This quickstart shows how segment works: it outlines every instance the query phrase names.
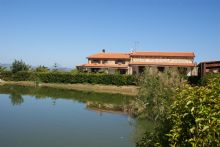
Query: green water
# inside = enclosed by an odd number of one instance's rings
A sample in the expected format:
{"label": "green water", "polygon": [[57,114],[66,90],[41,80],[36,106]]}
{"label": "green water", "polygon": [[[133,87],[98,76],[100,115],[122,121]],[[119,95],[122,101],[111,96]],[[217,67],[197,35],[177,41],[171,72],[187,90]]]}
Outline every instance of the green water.
{"label": "green water", "polygon": [[[115,113],[111,111],[116,108],[117,111],[123,111],[123,106],[127,104],[133,97],[116,94],[101,94],[89,92],[85,92],[55,89],[51,88],[39,88],[16,86],[0,86],[0,147],[135,147],[135,139],[144,128],[149,127],[148,123],[135,120],[124,113]],[[96,108],[95,106],[106,106],[104,113],[100,107]],[[111,112],[107,111],[110,105]]]}

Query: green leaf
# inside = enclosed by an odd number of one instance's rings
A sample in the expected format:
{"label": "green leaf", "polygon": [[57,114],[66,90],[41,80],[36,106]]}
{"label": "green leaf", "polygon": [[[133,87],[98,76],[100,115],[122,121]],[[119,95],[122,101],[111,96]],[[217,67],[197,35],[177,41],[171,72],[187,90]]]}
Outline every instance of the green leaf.
{"label": "green leaf", "polygon": [[202,131],[204,131],[208,129],[210,127],[208,126],[204,126]]}
{"label": "green leaf", "polygon": [[196,120],[196,123],[200,122],[204,120],[204,118],[196,118],[195,122]]}
{"label": "green leaf", "polygon": [[189,105],[193,103],[192,101],[188,101],[186,105],[188,106]]}

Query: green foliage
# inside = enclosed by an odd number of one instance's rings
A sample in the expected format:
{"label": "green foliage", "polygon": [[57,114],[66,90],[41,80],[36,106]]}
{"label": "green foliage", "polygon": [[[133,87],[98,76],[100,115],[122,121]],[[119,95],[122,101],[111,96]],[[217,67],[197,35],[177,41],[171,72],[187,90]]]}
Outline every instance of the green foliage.
{"label": "green foliage", "polygon": [[82,74],[84,73],[73,74],[70,72],[57,72],[59,71],[53,72],[35,72],[23,71],[19,71],[21,72],[14,73],[10,72],[6,72],[0,73],[0,78],[5,79],[3,80],[23,81],[39,81],[47,83],[87,83],[96,84],[115,85],[135,85],[136,83],[136,79],[134,76],[126,75],[117,75],[97,74]]}
{"label": "green foliage", "polygon": [[136,147],[158,147],[162,145],[158,142],[160,142],[159,134],[156,133],[159,133],[155,131],[153,132],[147,132],[145,133],[143,138],[137,142]]}
{"label": "green foliage", "polygon": [[41,65],[39,66],[34,70],[37,72],[49,72],[50,71],[48,67],[42,66]]}
{"label": "green foliage", "polygon": [[4,67],[0,66],[0,72],[2,72],[6,71],[6,67]]}
{"label": "green foliage", "polygon": [[157,68],[149,67],[144,71],[143,75],[139,77],[139,82],[140,88],[138,96],[136,100],[130,105],[132,105],[134,114],[140,117],[147,117],[147,118],[152,120],[156,120],[162,116],[167,113],[168,108],[172,102],[174,97],[176,93],[176,89],[181,87],[182,86],[184,81],[183,80],[180,75],[177,69],[168,69],[163,72],[158,72]]}
{"label": "green foliage", "polygon": [[115,75],[120,75],[120,70],[115,70],[115,74],[114,72]]}
{"label": "green foliage", "polygon": [[108,73],[107,70],[100,70],[96,73],[101,74],[107,74]]}
{"label": "green foliage", "polygon": [[218,73],[219,74],[215,73],[210,73],[206,75],[201,79],[200,84],[202,85],[206,85],[211,82],[210,81],[210,80],[215,79],[218,81],[215,81],[220,83],[220,74]]}
{"label": "green foliage", "polygon": [[10,71],[3,71],[1,72],[0,73],[0,79],[7,80],[5,81],[13,80],[12,77],[13,73]]}
{"label": "green foliage", "polygon": [[35,77],[33,72],[25,71],[18,71],[20,72],[16,72],[16,73],[12,75],[12,79],[15,81],[27,81],[34,80],[32,81],[36,80],[33,78]]}
{"label": "green foliage", "polygon": [[33,77],[35,77],[35,73],[27,71],[18,71],[20,72],[13,73],[10,71],[5,71],[0,73],[0,78],[7,81],[28,81],[36,79]]}
{"label": "green foliage", "polygon": [[177,67],[177,69],[178,73],[182,76],[186,76],[187,74],[187,68],[183,67]]}
{"label": "green foliage", "polygon": [[72,69],[70,72],[73,74],[78,74],[79,72],[80,71],[76,69]]}
{"label": "green foliage", "polygon": [[189,78],[187,79],[189,84],[194,85],[200,85],[201,83],[201,78],[198,76],[189,76],[191,77],[187,77]]}
{"label": "green foliage", "polygon": [[189,84],[192,85],[196,85],[198,86],[201,85],[199,86],[203,85],[207,85],[208,82],[209,84],[209,80],[214,78],[219,79],[220,79],[220,74],[218,73],[209,73],[207,74],[201,78],[202,77],[196,76],[191,76],[187,78]]}
{"label": "green foliage", "polygon": [[22,102],[24,101],[19,101],[22,99],[22,95],[30,95],[35,97],[39,99],[42,99],[50,97],[55,100],[58,99],[67,99],[81,102],[86,103],[88,102],[93,103],[97,103],[102,105],[107,104],[109,105],[112,104],[115,106],[123,107],[125,103],[128,103],[134,97],[125,95],[118,94],[98,93],[93,92],[79,91],[64,89],[55,88],[43,87],[30,87],[11,85],[6,85],[4,86],[0,86],[0,93],[9,94],[10,94],[10,98],[12,102],[12,104],[19,104],[18,101]]}
{"label": "green foliage", "polygon": [[136,144],[137,147],[157,147],[161,146],[165,147],[169,146],[169,137],[165,134],[168,134],[171,129],[171,124],[170,120],[167,119],[167,115],[166,117],[163,117],[159,120],[155,122],[154,121],[155,126],[153,131],[151,131],[147,130],[142,138],[143,139],[139,139]]}
{"label": "green foliage", "polygon": [[219,75],[208,75],[201,80],[203,85],[195,86],[191,86],[186,84],[178,90],[174,100],[168,109],[168,113],[162,116],[159,122],[157,122],[157,126],[154,131],[150,133],[146,133],[145,135],[137,144],[138,147],[159,146],[191,146],[195,147],[200,146],[220,146],[220,84],[220,80]]}
{"label": "green foliage", "polygon": [[123,75],[114,75],[96,74],[72,74],[67,72],[63,73],[55,73],[51,72],[49,73],[41,73],[37,74],[37,75],[42,82],[51,83],[84,83],[99,84],[103,84],[110,85],[108,84],[115,85],[134,85],[135,83],[135,79],[133,76]]}
{"label": "green foliage", "polygon": [[182,91],[181,89],[179,93],[176,97],[176,100],[171,107],[170,119],[172,122],[172,128],[169,134],[169,138],[170,144],[176,146],[176,145],[181,146],[220,146],[220,78],[212,78],[207,80],[207,85],[198,87],[198,86],[193,87],[186,85]]}
{"label": "green foliage", "polygon": [[20,71],[28,71],[30,68],[30,66],[26,64],[24,64],[26,63],[21,60],[19,61],[20,60],[15,60],[12,64],[11,68],[10,66],[12,72],[15,73],[19,72]]}
{"label": "green foliage", "polygon": [[16,93],[12,93],[9,97],[11,100],[12,105],[19,105],[23,103],[24,101],[24,100],[20,94]]}

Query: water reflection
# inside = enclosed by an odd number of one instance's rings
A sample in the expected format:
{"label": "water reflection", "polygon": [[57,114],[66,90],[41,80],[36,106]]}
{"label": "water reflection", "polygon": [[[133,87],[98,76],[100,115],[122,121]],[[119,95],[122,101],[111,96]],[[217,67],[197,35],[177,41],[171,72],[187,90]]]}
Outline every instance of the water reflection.
{"label": "water reflection", "polygon": [[9,95],[9,99],[11,100],[11,104],[14,105],[21,105],[24,101],[23,97],[22,96],[22,95],[15,93]]}
{"label": "water reflection", "polygon": [[[111,113],[105,113],[106,112],[123,113],[123,114],[127,112],[127,104],[129,104],[129,101],[133,99],[133,97],[119,94],[105,94],[105,93],[83,92],[84,91],[62,90],[62,89],[35,87],[23,87],[23,86],[0,86],[0,93],[9,95],[11,103],[14,107],[15,106],[21,105],[22,108],[26,110],[21,112],[16,109],[16,111],[11,111],[15,113],[15,116],[23,115],[23,118],[27,119],[20,119],[16,121],[12,119],[15,119],[16,117],[11,117],[12,120],[7,122],[17,122],[20,121],[19,124],[25,124],[26,120],[31,121],[29,124],[32,124],[33,126],[38,126],[39,124],[41,124],[41,127],[35,130],[42,129],[42,133],[44,130],[50,130],[48,132],[55,132],[50,134],[50,135],[59,134],[60,132],[64,132],[63,130],[66,128],[66,132],[61,135],[65,136],[65,133],[69,133],[67,136],[71,136],[73,132],[78,130],[85,130],[86,127],[86,133],[82,135],[82,138],[88,134],[88,132],[91,132],[93,135],[88,135],[87,139],[90,140],[91,136],[95,135],[93,134],[94,127],[97,127],[98,131],[103,133],[103,134],[108,134],[109,132],[112,132],[113,135],[111,136],[120,135],[112,131],[111,127],[116,127],[114,125],[116,122],[119,124],[123,122],[125,118],[125,124],[122,125],[118,125],[119,128],[115,130],[120,130],[120,126],[122,130],[121,133],[122,133],[121,138],[119,139],[124,140],[125,139],[123,135],[124,132],[128,131],[129,128],[134,128],[134,131],[132,131],[131,139],[134,140],[134,143],[136,140],[140,139],[147,127],[149,129],[153,128],[152,125],[149,121],[132,119],[132,117],[126,115],[125,117],[123,115],[118,115],[123,117],[119,117],[114,115],[111,115]],[[25,104],[21,105],[23,102],[28,101],[25,95],[32,96],[27,98],[30,98],[34,97],[34,99],[46,99],[50,106],[47,105],[48,103],[44,104],[41,103],[41,105],[35,105],[35,107],[30,106]],[[86,106],[86,108],[98,112],[97,114],[91,113],[85,111],[84,106]],[[72,103],[70,104],[69,101],[59,101],[59,100],[71,100],[76,102],[76,101],[80,103],[74,103],[75,107],[73,107]],[[78,137],[79,134],[82,134],[81,131],[77,132],[76,138]],[[45,116],[43,121],[41,119],[42,113]],[[46,124],[54,124],[54,126],[46,126]],[[75,128],[73,129],[74,131],[69,131],[69,128]],[[59,128],[59,131],[56,130],[58,126],[63,126]],[[29,101],[30,103],[36,103],[36,101]],[[38,137],[40,138],[43,133],[41,134],[40,132]],[[52,109],[50,106],[54,106],[55,109]],[[36,116],[31,119],[29,119],[31,116]],[[81,105],[83,105],[83,109],[81,109]],[[103,137],[104,135],[99,136],[100,138]],[[33,127],[30,127],[30,130],[33,129]],[[32,113],[35,113],[35,115],[32,115]],[[42,127],[46,127],[43,130]],[[1,135],[0,135],[0,141],[1,141]],[[73,116],[76,118],[72,119]],[[97,120],[97,115],[99,118]],[[31,112],[31,115],[28,113]],[[54,120],[51,122],[51,119]],[[71,138],[68,141],[73,139]],[[57,126],[57,122],[59,125]],[[45,121],[45,119],[48,121]],[[105,121],[107,119],[108,121]],[[85,125],[82,124],[85,123]],[[126,127],[122,129],[123,127]],[[28,134],[29,132],[26,132]],[[17,129],[19,129],[19,127]]]}
{"label": "water reflection", "polygon": [[34,97],[37,99],[43,99],[48,98],[53,99],[52,105],[56,105],[56,100],[59,99],[67,99],[84,103],[86,103],[87,108],[91,109],[115,111],[125,111],[125,107],[133,97],[119,94],[111,94],[101,93],[89,92],[70,90],[61,89],[42,87],[35,87],[13,86],[0,86],[0,93],[9,94],[10,94],[10,97],[12,105],[18,105],[23,104],[24,100],[21,95],[29,95]]}

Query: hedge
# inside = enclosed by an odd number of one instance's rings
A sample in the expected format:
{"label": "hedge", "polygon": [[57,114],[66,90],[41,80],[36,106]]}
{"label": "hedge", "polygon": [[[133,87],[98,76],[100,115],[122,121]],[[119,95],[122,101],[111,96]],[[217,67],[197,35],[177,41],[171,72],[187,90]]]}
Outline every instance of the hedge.
{"label": "hedge", "polygon": [[4,80],[21,81],[39,81],[47,83],[72,83],[70,84],[77,83],[87,83],[96,84],[115,85],[136,85],[137,81],[136,83],[136,79],[138,79],[131,75],[117,75],[97,74],[74,74],[67,72],[47,72],[43,73],[37,72],[29,72],[25,71],[14,73],[14,74],[8,71],[4,72],[1,72],[0,74],[0,78]]}
{"label": "hedge", "polygon": [[187,79],[190,85],[200,85],[201,83],[201,78],[198,76],[189,76]]}
{"label": "hedge", "polygon": [[6,81],[10,80],[14,80],[12,78],[13,73],[9,71],[4,71],[0,72],[0,79],[6,80]]}
{"label": "hedge", "polygon": [[207,74],[201,78],[198,76],[191,76],[187,78],[187,79],[189,83],[189,84],[194,85],[195,85],[199,86],[208,84],[208,83],[210,79],[215,79],[213,78],[219,79],[219,83],[220,81],[220,74],[218,73],[211,73]]}

